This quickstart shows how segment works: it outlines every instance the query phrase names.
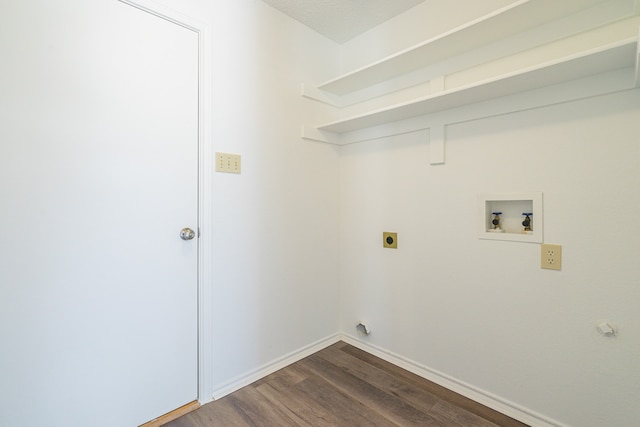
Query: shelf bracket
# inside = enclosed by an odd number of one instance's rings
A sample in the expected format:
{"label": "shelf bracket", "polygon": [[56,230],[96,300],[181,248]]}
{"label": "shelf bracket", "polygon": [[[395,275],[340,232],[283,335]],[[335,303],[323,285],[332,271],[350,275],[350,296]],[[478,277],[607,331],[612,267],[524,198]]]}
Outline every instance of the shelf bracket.
{"label": "shelf bracket", "polygon": [[[638,41],[636,44],[635,70],[635,85],[633,85],[637,88],[640,87],[640,30],[639,28]],[[636,0],[636,7],[640,9],[640,0]]]}
{"label": "shelf bracket", "polygon": [[303,125],[301,131],[301,138],[308,140],[315,141],[323,142],[338,145],[342,145],[345,143],[341,135],[333,132],[326,131],[322,131],[312,127]]}
{"label": "shelf bracket", "polygon": [[307,85],[303,83],[300,86],[301,95],[305,98],[320,102],[334,107],[341,107],[340,97],[319,89],[311,85]]}
{"label": "shelf bracket", "polygon": [[429,133],[429,163],[432,165],[440,165],[445,163],[445,129],[446,125],[440,124],[435,124],[430,126]]}

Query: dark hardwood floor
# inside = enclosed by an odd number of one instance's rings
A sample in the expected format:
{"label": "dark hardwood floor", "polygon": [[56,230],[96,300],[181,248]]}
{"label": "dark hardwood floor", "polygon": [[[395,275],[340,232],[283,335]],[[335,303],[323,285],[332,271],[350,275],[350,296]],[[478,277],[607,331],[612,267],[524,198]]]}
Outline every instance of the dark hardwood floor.
{"label": "dark hardwood floor", "polygon": [[216,401],[208,404],[166,425],[166,427],[255,426],[445,426],[449,427],[522,426],[526,425],[343,342],[339,342]]}

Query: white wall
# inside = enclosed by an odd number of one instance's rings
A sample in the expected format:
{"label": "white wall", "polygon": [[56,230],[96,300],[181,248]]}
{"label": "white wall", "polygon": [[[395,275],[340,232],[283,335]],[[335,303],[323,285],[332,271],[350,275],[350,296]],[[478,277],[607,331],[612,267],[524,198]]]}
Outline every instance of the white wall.
{"label": "white wall", "polygon": [[[640,396],[640,244],[640,229],[634,226],[640,206],[640,147],[636,139],[640,131],[640,98],[635,90],[447,126],[446,165],[431,166],[428,162],[428,131],[424,131],[342,147],[340,156],[341,326],[345,333],[376,349],[393,354],[418,368],[436,373],[546,420],[572,426],[635,425],[640,417],[637,401]],[[539,269],[539,244],[480,240],[477,236],[477,194],[484,192],[512,192],[541,190],[544,194],[544,241],[563,245],[563,269],[559,272]],[[606,319],[619,328],[617,338],[599,336],[594,326]],[[382,231],[398,231],[399,250],[382,249]],[[368,320],[373,332],[368,338],[357,337],[354,325],[361,319]],[[344,46],[343,57],[352,57],[352,49],[361,49],[361,39]],[[509,101],[499,100],[489,105],[502,106]],[[389,28],[379,29],[388,38]]]}

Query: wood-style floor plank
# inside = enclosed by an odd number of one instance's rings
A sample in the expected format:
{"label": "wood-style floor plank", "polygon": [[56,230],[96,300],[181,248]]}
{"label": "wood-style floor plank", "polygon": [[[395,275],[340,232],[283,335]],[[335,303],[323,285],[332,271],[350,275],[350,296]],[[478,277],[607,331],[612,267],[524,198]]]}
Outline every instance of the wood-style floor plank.
{"label": "wood-style floor plank", "polygon": [[355,399],[351,396],[345,394],[338,390],[321,378],[315,377],[311,377],[297,385],[296,389],[301,392],[302,396],[315,400],[326,412],[334,414],[344,426],[358,426],[393,425],[376,411],[373,411],[361,402]]}
{"label": "wood-style floor plank", "polygon": [[263,384],[256,388],[262,394],[273,404],[277,406],[281,406],[297,416],[301,421],[296,425],[306,425],[322,427],[327,426],[334,426],[339,424],[340,420],[335,417],[331,413],[327,413],[326,409],[314,402],[302,401],[299,397],[297,391],[291,390],[278,390],[269,384]]}
{"label": "wood-style floor plank", "polygon": [[526,425],[350,345],[339,342],[266,377],[223,398],[208,404],[166,425],[172,427],[262,426],[434,426],[459,427],[526,427]]}
{"label": "wood-style floor plank", "polygon": [[324,360],[316,355],[301,360],[301,365],[319,373],[319,375],[337,389],[361,402],[369,408],[374,408],[387,419],[400,425],[425,425],[433,420],[425,413],[408,404],[401,399],[376,387],[370,383],[362,380],[331,363]]}
{"label": "wood-style floor plank", "polygon": [[360,379],[401,399],[420,411],[429,412],[432,408],[440,399],[433,394],[416,387],[398,376],[390,374],[364,361],[349,354],[341,349],[332,346],[315,355],[328,361],[341,368]]}
{"label": "wood-style floor plank", "polygon": [[404,379],[415,387],[433,394],[440,399],[453,405],[477,415],[501,427],[526,427],[526,425],[503,414],[465,397],[458,394],[444,387],[423,378],[406,370],[381,359],[353,346],[347,345],[341,350],[347,353],[400,378]]}
{"label": "wood-style floor plank", "polygon": [[[297,365],[288,367],[292,369],[283,369],[263,379],[263,382],[257,385],[257,389],[268,399],[276,404],[283,405],[296,414],[312,426],[332,426],[339,425],[340,420],[334,416],[332,412],[327,412],[327,409],[311,398],[301,399],[301,390],[295,387],[307,377],[295,373],[302,372]],[[292,381],[295,377],[297,380]]]}

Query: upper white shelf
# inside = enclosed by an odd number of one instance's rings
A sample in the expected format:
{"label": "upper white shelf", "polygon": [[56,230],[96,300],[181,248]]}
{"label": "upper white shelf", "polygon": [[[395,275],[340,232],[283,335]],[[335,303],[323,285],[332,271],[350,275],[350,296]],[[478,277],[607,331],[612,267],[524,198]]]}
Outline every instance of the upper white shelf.
{"label": "upper white shelf", "polygon": [[532,67],[501,75],[468,85],[447,90],[356,116],[318,126],[317,130],[334,132],[340,134],[418,116],[517,93],[544,87],[623,68],[636,67],[636,81],[629,81],[629,88],[637,86],[638,60],[637,37],[634,37]]}
{"label": "upper white shelf", "polygon": [[428,66],[508,37],[551,21],[556,20],[601,3],[606,0],[519,0],[510,5],[419,44],[322,84],[317,87],[324,91],[338,95],[344,95]]}

